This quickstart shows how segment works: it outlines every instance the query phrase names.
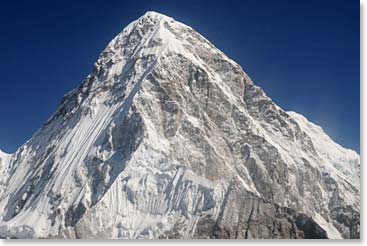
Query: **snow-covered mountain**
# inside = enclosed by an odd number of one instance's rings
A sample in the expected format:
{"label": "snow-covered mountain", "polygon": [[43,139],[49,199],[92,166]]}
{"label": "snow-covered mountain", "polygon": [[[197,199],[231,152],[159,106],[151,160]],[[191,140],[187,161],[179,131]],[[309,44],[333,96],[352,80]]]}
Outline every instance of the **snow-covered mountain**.
{"label": "snow-covered mountain", "polygon": [[359,238],[360,196],[359,155],[336,144],[321,129],[299,114],[282,110],[256,85],[239,66],[193,29],[166,16],[153,12],[149,12],[130,24],[109,43],[95,64],[93,71],[78,88],[65,95],[56,113],[27,142],[11,155],[0,152],[0,237],[29,238],[298,238]]}

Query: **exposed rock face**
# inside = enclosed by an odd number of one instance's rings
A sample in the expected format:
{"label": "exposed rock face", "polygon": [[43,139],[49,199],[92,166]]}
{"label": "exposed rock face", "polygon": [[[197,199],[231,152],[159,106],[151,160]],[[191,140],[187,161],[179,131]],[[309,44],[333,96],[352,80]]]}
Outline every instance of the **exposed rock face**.
{"label": "exposed rock face", "polygon": [[159,13],[149,12],[130,24],[110,42],[95,64],[93,71],[78,88],[65,95],[58,110],[34,136],[12,155],[0,154],[0,212],[0,236],[24,238],[263,238],[359,238],[360,189],[359,184],[359,155],[336,144],[317,126],[309,122],[299,114],[282,110],[247,76],[240,66],[231,60],[193,29]]}

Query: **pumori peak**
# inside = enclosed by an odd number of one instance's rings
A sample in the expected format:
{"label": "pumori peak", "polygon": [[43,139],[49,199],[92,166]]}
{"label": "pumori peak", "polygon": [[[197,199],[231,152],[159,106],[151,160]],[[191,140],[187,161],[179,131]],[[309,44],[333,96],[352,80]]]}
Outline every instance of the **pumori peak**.
{"label": "pumori peak", "polygon": [[242,68],[192,28],[161,14],[150,11],[128,25],[107,45],[94,65],[92,71],[79,86],[64,96],[58,109],[32,137],[14,153],[4,158],[0,151],[0,238],[70,238],[127,239],[150,238],[359,238],[360,208],[359,155],[336,144],[320,129],[299,114],[285,111],[273,102],[260,87],[256,86]]}

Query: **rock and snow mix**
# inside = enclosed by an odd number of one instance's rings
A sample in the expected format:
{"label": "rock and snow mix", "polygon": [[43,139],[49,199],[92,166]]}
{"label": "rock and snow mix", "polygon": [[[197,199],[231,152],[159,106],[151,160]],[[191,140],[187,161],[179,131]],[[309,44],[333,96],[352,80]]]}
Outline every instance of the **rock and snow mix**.
{"label": "rock and snow mix", "polygon": [[318,127],[297,113],[284,111],[267,97],[261,88],[257,87],[239,66],[193,29],[166,16],[153,12],[148,13],[130,24],[110,42],[95,64],[93,71],[79,87],[65,95],[56,113],[21,147],[11,155],[0,152],[0,237],[29,238],[291,238],[358,238],[360,201],[359,169],[360,161],[359,155],[336,144]]}

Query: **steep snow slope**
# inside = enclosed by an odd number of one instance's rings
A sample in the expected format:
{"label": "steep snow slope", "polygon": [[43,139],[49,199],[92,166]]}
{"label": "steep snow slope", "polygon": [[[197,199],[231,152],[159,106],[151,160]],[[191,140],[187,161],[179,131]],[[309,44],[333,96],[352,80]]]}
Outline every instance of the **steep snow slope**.
{"label": "steep snow slope", "polygon": [[12,156],[4,152],[0,149],[0,168],[5,167],[7,164],[9,160],[9,157]]}
{"label": "steep snow slope", "polygon": [[4,193],[5,185],[3,181],[7,178],[8,172],[9,163],[12,156],[4,152],[0,149],[0,173],[1,173],[3,177],[1,178],[0,179],[0,194]]}
{"label": "steep snow slope", "polygon": [[321,127],[316,125],[309,121],[303,116],[294,112],[286,112],[289,114],[297,121],[303,131],[307,133],[311,138],[313,142],[317,143],[315,147],[317,151],[321,156],[324,160],[325,168],[329,168],[331,173],[335,173],[333,169],[339,170],[338,175],[343,175],[343,179],[345,179],[356,187],[360,188],[360,157],[355,151],[348,149],[343,148],[343,147],[336,143],[323,131]]}
{"label": "steep snow slope", "polygon": [[82,238],[341,238],[359,238],[359,155],[337,145],[317,127],[296,113],[287,113],[273,103],[260,88],[256,86],[240,67],[193,29],[166,16],[148,11],[144,16],[131,23],[109,43],[95,64],[93,71],[78,88],[65,95],[57,112],[15,153],[0,163],[2,169],[0,201],[0,237],[36,238],[45,237]]}

